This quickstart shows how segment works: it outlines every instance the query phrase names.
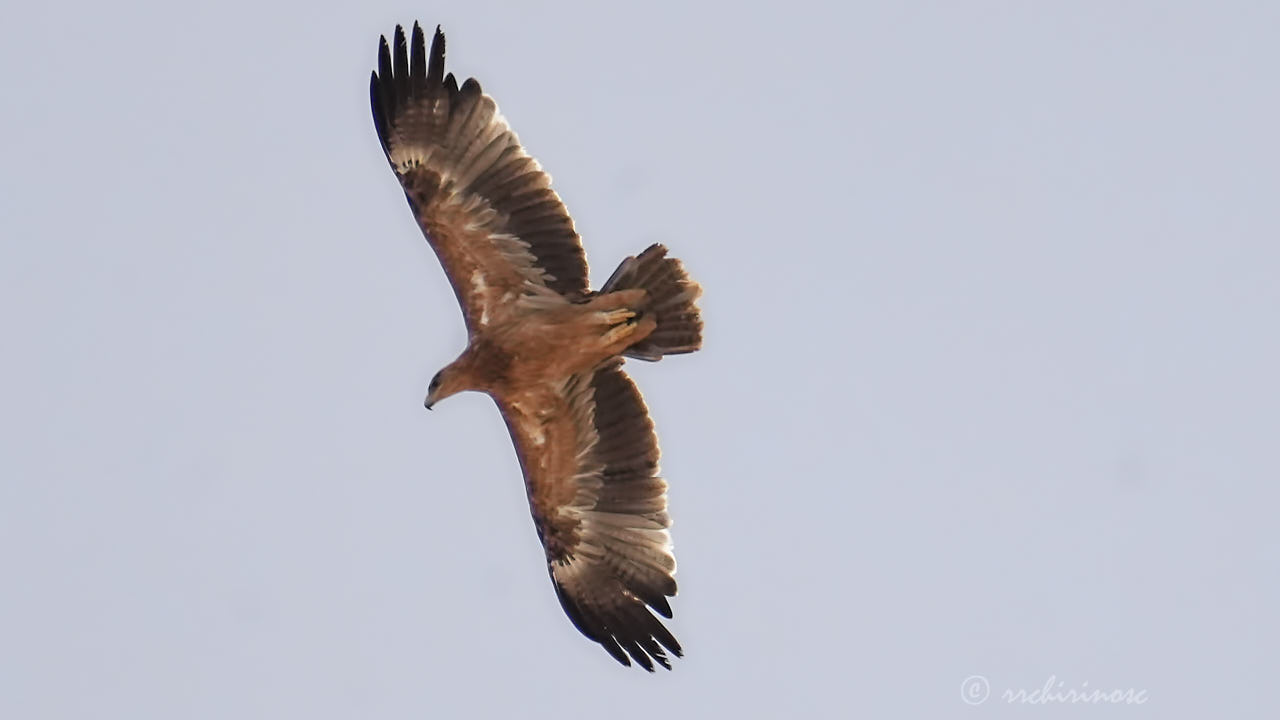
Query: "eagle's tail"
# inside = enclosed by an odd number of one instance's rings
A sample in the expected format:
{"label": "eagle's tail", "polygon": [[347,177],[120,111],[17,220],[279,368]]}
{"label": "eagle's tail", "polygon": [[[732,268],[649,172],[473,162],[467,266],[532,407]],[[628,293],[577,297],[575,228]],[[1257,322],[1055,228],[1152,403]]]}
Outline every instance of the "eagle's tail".
{"label": "eagle's tail", "polygon": [[646,290],[648,299],[641,312],[655,316],[657,323],[656,329],[643,340],[629,347],[623,354],[637,359],[655,361],[666,355],[694,352],[701,347],[703,325],[696,302],[701,293],[701,287],[689,277],[679,260],[666,256],[667,250],[662,244],[654,244],[637,256],[625,259],[601,289],[600,293],[639,288]]}

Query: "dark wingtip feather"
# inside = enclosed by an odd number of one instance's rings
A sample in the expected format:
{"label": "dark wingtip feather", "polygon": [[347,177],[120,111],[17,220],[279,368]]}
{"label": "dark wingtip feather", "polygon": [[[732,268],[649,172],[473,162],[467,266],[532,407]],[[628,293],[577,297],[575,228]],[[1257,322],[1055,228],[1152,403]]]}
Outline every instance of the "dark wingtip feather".
{"label": "dark wingtip feather", "polygon": [[683,651],[681,646],[672,634],[659,622],[655,622],[656,629],[652,636],[664,647],[676,657],[683,657]]}
{"label": "dark wingtip feather", "polygon": [[393,72],[392,72],[396,97],[404,98],[409,95],[410,82],[408,50],[404,28],[397,24],[394,35],[394,44],[392,62]]}
{"label": "dark wingtip feather", "polygon": [[661,596],[646,597],[646,602],[657,612],[663,617],[670,619],[673,617],[672,610],[666,597]]}
{"label": "dark wingtip feather", "polygon": [[423,32],[419,24],[415,21],[412,32],[412,37],[410,49],[410,79],[415,94],[424,90],[423,80],[426,74],[426,58]]}
{"label": "dark wingtip feather", "polygon": [[631,660],[618,643],[612,637],[608,637],[603,640],[597,640],[611,656],[621,664],[626,667],[631,667],[632,663]]}
{"label": "dark wingtip feather", "polygon": [[378,74],[386,81],[390,81],[392,74],[392,68],[390,52],[390,48],[386,36],[380,36],[378,59]]}
{"label": "dark wingtip feather", "polygon": [[444,34],[439,24],[434,34],[431,47],[427,72],[427,87],[434,88],[440,85],[443,80],[446,43]]}
{"label": "dark wingtip feather", "polygon": [[642,668],[651,673],[655,671],[654,664],[648,653],[644,650],[636,640],[629,640],[626,644],[625,649],[631,656]]}
{"label": "dark wingtip feather", "polygon": [[478,81],[474,78],[468,78],[462,85],[460,90],[461,94],[465,96],[472,95],[477,96],[481,94],[482,90]]}
{"label": "dark wingtip feather", "polygon": [[640,638],[640,642],[646,652],[659,664],[663,667],[668,670],[672,669],[670,662],[662,648],[652,637]]}
{"label": "dark wingtip feather", "polygon": [[385,153],[389,152],[388,139],[388,128],[381,95],[378,73],[374,70],[371,74],[370,87],[370,99],[375,127],[381,145]]}
{"label": "dark wingtip feather", "polygon": [[392,91],[393,71],[390,48],[386,36],[380,36],[378,54],[378,69],[372,73],[370,85],[370,97],[375,126],[384,152],[388,152],[389,146],[390,121],[395,112],[394,102],[396,97]]}

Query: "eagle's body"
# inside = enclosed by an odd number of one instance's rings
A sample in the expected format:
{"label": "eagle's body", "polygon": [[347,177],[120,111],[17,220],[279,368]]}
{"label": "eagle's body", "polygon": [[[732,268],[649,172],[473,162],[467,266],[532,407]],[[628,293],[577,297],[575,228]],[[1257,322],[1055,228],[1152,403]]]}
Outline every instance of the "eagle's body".
{"label": "eagle's body", "polygon": [[444,37],[438,28],[428,55],[422,30],[415,24],[410,48],[402,29],[396,28],[394,54],[383,37],[370,91],[379,139],[426,236],[443,265],[461,305],[469,334],[467,349],[431,381],[426,407],[460,391],[473,390],[492,395],[507,422],[524,475],[531,509],[557,595],[574,625],[622,663],[670,667],[666,652],[681,655],[680,645],[652,612],[671,618],[668,598],[676,594],[664,481],[658,476],[656,435],[640,394],[621,368],[623,355],[651,361],[700,348],[702,324],[695,302],[701,290],[659,244],[625,260],[598,292],[588,289],[586,260],[573,222],[539,166],[526,152],[473,78],[460,86],[444,69]]}
{"label": "eagle's body", "polygon": [[449,391],[474,390],[489,393],[499,400],[514,403],[549,386],[558,388],[570,377],[593,368],[606,359],[619,356],[631,345],[647,337],[657,324],[653,317],[640,317],[629,307],[642,305],[645,299],[643,290],[623,290],[596,297],[583,303],[571,303],[558,296],[519,297],[512,302],[517,311],[511,318],[484,327],[472,336],[464,353],[450,366]]}

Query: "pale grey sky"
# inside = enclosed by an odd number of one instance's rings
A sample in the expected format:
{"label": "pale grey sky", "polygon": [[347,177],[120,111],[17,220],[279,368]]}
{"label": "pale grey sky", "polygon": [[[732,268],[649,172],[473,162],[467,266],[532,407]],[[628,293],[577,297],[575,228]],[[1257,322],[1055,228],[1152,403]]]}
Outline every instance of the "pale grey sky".
{"label": "pale grey sky", "polygon": [[[0,394],[0,716],[7,718],[560,717],[608,712],[611,717],[1249,717],[1270,708],[1279,658],[1280,344],[1279,5],[1260,2],[959,2],[692,6],[654,0],[625,10],[571,5],[227,2],[198,9],[169,2],[25,4],[0,11],[0,65],[7,102],[0,118],[0,318],[5,336]],[[706,350],[653,365],[630,364],[658,423],[671,497],[680,586],[672,627],[688,652],[671,673],[628,672],[572,629],[551,592],[507,432],[488,398],[467,394],[422,411],[426,382],[465,342],[460,312],[379,150],[366,99],[378,36],[412,20],[445,25],[453,72],[479,78],[563,195],[583,234],[597,284],[627,254],[664,241],[705,286]],[[1010,706],[1001,693],[1045,686],[1145,691],[1142,706]],[[961,699],[962,682],[984,675],[992,695],[975,709]]]}

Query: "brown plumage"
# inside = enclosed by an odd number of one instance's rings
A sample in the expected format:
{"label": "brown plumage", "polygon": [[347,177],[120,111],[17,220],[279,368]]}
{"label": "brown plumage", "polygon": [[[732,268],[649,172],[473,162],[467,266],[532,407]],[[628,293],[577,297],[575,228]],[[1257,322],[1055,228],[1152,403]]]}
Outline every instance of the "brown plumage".
{"label": "brown plumage", "polygon": [[493,396],[508,425],[525,479],[531,510],[557,595],[574,625],[625,665],[671,667],[666,653],[681,656],[681,646],[653,613],[671,618],[669,598],[676,594],[664,481],[658,474],[659,451],[653,426],[638,390],[622,369],[622,355],[649,361],[700,348],[702,324],[696,302],[701,290],[660,244],[625,260],[598,293],[589,290],[585,256],[571,217],[536,161],[529,157],[474,78],[459,85],[444,69],[445,38],[438,27],[428,54],[422,29],[415,23],[410,42],[397,26],[392,48],[383,37],[371,83],[372,108],[379,139],[423,231],[442,264],[461,306],[469,335],[468,348],[430,382],[426,407],[460,391],[476,390]]}

